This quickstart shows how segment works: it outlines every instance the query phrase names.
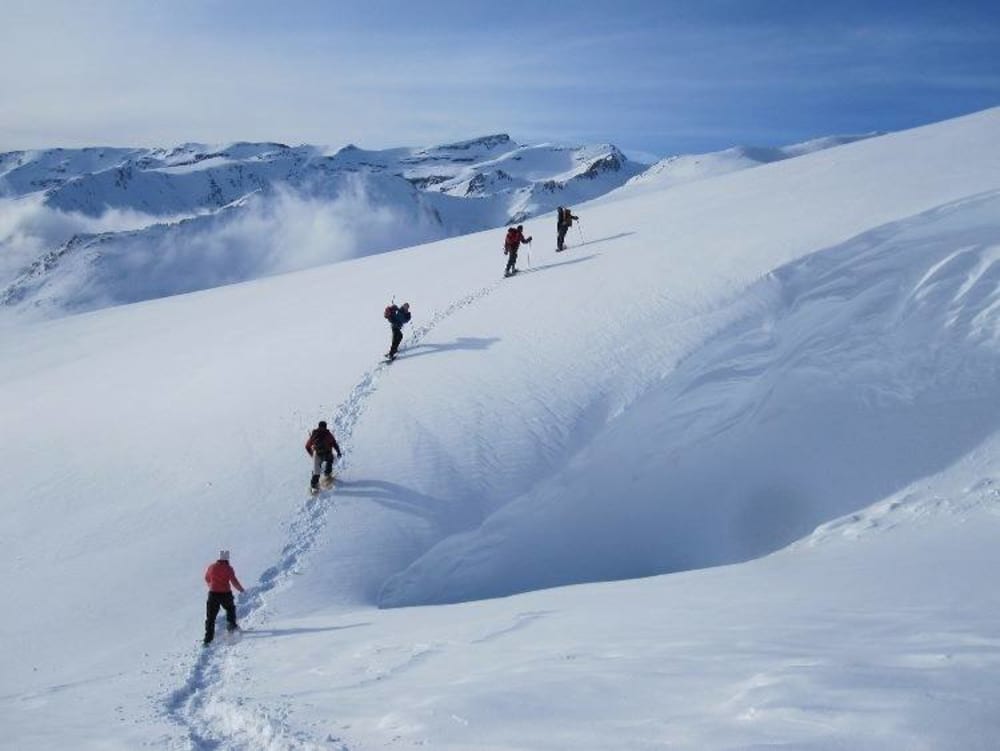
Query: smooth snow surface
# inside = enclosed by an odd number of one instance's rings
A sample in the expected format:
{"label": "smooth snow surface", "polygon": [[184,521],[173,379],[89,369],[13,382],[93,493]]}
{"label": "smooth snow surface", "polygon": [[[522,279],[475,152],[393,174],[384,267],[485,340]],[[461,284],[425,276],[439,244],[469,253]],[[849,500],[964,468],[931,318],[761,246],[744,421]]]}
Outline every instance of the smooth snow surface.
{"label": "smooth snow surface", "polygon": [[825,137],[783,147],[763,147],[741,146],[704,154],[676,155],[658,161],[640,174],[628,181],[624,191],[634,195],[638,190],[651,191],[730,173],[803,155],[873,137],[876,133],[862,135]]}
{"label": "smooth snow surface", "polygon": [[[994,583],[1000,559],[1000,109],[933,126],[862,141],[672,188],[632,185],[579,208],[568,251],[555,254],[553,215],[525,223],[535,241],[520,252],[521,274],[503,280],[499,230],[207,291],[0,331],[0,555],[8,607],[0,624],[0,747],[14,749],[643,749],[993,749],[1000,734],[1000,596]],[[249,592],[238,600],[246,634],[202,651],[203,569],[225,547]],[[318,419],[328,419],[346,452],[335,489],[310,500],[304,441]],[[380,313],[392,296],[414,307],[399,360],[381,364],[390,335]]]}

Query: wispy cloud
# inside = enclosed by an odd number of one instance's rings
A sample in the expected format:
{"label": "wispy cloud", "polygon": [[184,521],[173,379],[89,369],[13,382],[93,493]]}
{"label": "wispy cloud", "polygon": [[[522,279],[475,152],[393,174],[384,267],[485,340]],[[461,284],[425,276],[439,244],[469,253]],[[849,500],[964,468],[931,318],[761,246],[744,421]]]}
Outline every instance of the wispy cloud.
{"label": "wispy cloud", "polygon": [[439,238],[443,229],[417,207],[386,204],[372,198],[362,177],[348,178],[343,190],[332,201],[282,186],[267,196],[253,195],[244,202],[215,214],[166,220],[134,212],[108,211],[96,218],[50,209],[37,194],[26,199],[0,201],[0,289],[6,286],[43,254],[60,248],[75,235],[100,235],[100,242],[79,244],[46,274],[30,279],[28,296],[60,310],[76,312],[199,290],[339,261]]}
{"label": "wispy cloud", "polygon": [[97,218],[74,212],[66,212],[46,206],[41,192],[23,197],[14,199],[0,199],[0,286],[5,286],[42,255],[59,248],[75,236],[136,230],[159,223],[178,221],[184,217],[155,217],[132,210],[109,209]]}

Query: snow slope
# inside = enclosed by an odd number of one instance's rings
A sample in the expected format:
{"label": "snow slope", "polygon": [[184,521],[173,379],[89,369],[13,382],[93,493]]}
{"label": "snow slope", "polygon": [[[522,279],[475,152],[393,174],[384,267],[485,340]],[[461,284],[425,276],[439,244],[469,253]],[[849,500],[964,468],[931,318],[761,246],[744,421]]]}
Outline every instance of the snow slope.
{"label": "snow slope", "polygon": [[[998,732],[996,534],[1000,526],[998,273],[1000,256],[1000,109],[676,187],[582,205],[567,254],[547,250],[553,217],[525,225],[539,239],[521,255],[522,274],[504,281],[496,231],[238,285],[10,329],[1,340],[0,551],[8,611],[0,626],[0,748],[361,749],[434,745],[452,749],[675,748],[991,749]],[[203,568],[219,547],[228,547],[249,593],[239,601],[247,632],[239,643],[199,650]],[[330,419],[347,454],[336,490],[310,502],[302,444],[316,419]],[[388,338],[380,310],[392,294],[413,304],[414,320],[397,363],[378,364]]]}
{"label": "snow slope", "polygon": [[640,190],[657,190],[800,156],[873,137],[876,133],[859,135],[831,136],[782,147],[738,146],[716,152],[688,155],[675,155],[659,161],[627,182],[623,192],[634,194]]}

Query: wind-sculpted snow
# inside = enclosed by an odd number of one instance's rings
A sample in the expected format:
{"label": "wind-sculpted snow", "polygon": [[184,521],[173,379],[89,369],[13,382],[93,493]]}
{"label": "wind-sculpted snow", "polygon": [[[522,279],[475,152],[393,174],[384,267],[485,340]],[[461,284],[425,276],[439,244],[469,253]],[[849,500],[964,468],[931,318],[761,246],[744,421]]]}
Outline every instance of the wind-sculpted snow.
{"label": "wind-sculpted snow", "polygon": [[[489,518],[480,529],[447,540],[385,585],[380,603],[391,606],[460,601],[576,582],[642,576],[743,561],[779,549],[827,521],[862,508],[959,459],[1000,427],[995,401],[1000,375],[1000,198],[999,192],[959,202],[870,232],[777,270],[735,305],[744,311],[739,322],[727,328],[591,438],[562,470]],[[635,455],[635,436],[643,436],[644,451]]]}

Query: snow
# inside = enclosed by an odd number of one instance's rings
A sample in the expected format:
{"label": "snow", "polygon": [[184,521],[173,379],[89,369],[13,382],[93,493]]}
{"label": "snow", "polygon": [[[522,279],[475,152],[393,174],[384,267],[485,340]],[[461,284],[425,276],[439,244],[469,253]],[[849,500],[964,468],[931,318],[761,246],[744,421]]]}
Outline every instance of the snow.
{"label": "snow", "polygon": [[640,188],[659,190],[663,188],[717,176],[757,166],[800,156],[872,137],[879,134],[871,133],[862,135],[825,137],[783,147],[763,147],[741,146],[707,154],[677,155],[658,161],[628,182],[626,192],[633,194]]}
{"label": "snow", "polygon": [[[522,273],[504,281],[500,229],[206,291],[5,328],[0,339],[0,557],[7,609],[0,625],[0,748],[359,749],[424,746],[454,749],[992,748],[999,729],[996,540],[1000,525],[1000,416],[995,401],[1000,365],[1000,108],[934,126],[869,139],[667,189],[629,186],[576,209],[568,252],[553,253],[553,216],[524,222],[536,241],[521,254]],[[201,650],[204,566],[225,547],[249,593],[239,598],[244,638]],[[346,452],[335,490],[310,500],[304,440],[318,419],[328,419]],[[380,311],[393,295],[414,309],[399,360],[380,365],[389,336]]]}

